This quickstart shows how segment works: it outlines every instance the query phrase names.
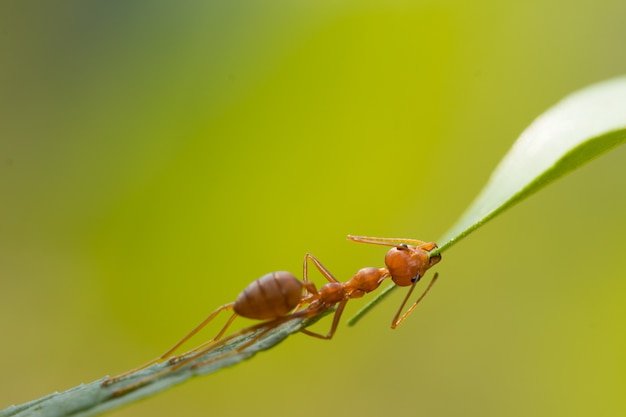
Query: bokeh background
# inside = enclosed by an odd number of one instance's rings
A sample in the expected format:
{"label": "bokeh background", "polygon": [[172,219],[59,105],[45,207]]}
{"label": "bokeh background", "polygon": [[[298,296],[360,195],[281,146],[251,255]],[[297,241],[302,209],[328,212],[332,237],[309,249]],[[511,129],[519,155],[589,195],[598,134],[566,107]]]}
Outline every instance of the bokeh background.
{"label": "bokeh background", "polygon": [[[3,1],[0,10],[0,408],[127,370],[163,352],[217,306],[233,300],[243,287],[266,272],[286,269],[300,274],[303,255],[310,251],[344,281],[363,266],[382,266],[385,249],[345,241],[347,233],[437,240],[456,221],[521,131],[542,112],[573,90],[626,72],[626,3],[622,1],[313,1],[230,1],[205,2],[109,1],[39,2]],[[330,343],[299,335],[243,364],[188,383],[150,399],[115,412],[115,416],[277,415],[442,416],[622,416],[626,414],[626,262],[624,258],[626,149],[617,149],[555,184],[486,225],[444,254],[440,281],[416,313],[395,332],[388,326],[402,296],[400,290],[352,329],[343,322]],[[347,308],[346,320],[367,300],[356,300]]]}

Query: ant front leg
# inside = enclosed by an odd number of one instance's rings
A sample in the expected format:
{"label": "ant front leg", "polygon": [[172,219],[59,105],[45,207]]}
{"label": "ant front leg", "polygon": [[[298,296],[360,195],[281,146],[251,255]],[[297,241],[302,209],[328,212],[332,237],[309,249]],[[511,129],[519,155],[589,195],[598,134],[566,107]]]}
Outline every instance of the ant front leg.
{"label": "ant front leg", "polygon": [[[426,245],[430,245],[423,241],[418,240],[414,239],[394,238],[384,238],[376,237],[358,236],[348,235],[347,238],[352,241],[360,243],[374,244],[379,245],[396,247],[404,245],[419,246]],[[430,250],[425,248],[424,248],[426,250]]]}

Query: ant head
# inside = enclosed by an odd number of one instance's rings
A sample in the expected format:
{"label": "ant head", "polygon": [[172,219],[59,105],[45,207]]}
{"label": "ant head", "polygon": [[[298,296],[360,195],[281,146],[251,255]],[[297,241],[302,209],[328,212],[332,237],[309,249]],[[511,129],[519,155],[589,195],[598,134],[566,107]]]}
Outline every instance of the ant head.
{"label": "ant head", "polygon": [[419,280],[429,268],[437,263],[441,260],[441,255],[437,255],[430,257],[427,251],[419,247],[402,244],[392,248],[387,253],[385,259],[385,263],[394,283],[399,286],[410,286]]}

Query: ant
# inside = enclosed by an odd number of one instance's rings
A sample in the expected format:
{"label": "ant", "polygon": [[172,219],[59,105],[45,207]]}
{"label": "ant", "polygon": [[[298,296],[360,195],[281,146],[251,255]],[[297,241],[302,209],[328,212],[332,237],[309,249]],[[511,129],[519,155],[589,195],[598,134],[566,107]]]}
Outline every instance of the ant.
{"label": "ant", "polygon": [[[385,256],[386,268],[365,267],[361,269],[348,281],[340,282],[311,254],[305,254],[303,269],[303,281],[298,280],[292,273],[284,271],[269,273],[254,281],[243,290],[233,302],[220,306],[172,347],[160,356],[134,369],[103,381],[102,386],[109,385],[163,360],[170,358],[168,362],[173,366],[113,393],[117,396],[143,385],[159,375],[174,371],[232,339],[261,329],[261,331],[235,350],[226,354],[235,354],[241,352],[271,330],[292,319],[306,319],[316,317],[332,308],[336,308],[329,332],[325,335],[305,329],[299,331],[305,334],[322,339],[331,339],[334,335],[347,302],[354,298],[360,298],[378,288],[385,279],[390,278],[397,286],[411,286],[392,321],[391,327],[395,329],[404,321],[430,289],[437,279],[437,273],[422,294],[410,308],[401,316],[402,311],[416,284],[429,268],[441,260],[441,254],[430,256],[429,252],[438,247],[434,242],[427,243],[420,240],[353,236],[349,235],[348,239],[356,242],[388,246],[392,247]],[[171,356],[177,349],[209,323],[222,311],[234,311],[220,331],[211,339],[191,350],[178,356]],[[232,323],[238,316],[258,320],[269,320],[239,331],[216,344]],[[311,261],[328,282],[318,290],[312,282],[308,280],[308,269]],[[196,368],[216,360],[215,358],[204,362],[194,364],[192,368]]]}

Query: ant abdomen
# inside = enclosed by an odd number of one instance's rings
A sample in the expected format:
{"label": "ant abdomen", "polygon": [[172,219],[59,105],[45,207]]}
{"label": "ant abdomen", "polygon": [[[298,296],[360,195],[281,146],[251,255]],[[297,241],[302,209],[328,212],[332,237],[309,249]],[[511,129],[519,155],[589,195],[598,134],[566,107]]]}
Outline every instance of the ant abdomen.
{"label": "ant abdomen", "polygon": [[234,302],[233,309],[238,315],[252,319],[260,320],[273,319],[284,316],[296,307],[300,302],[302,298],[302,293],[303,283],[289,272],[283,271],[279,271],[267,274],[249,284],[238,296]]}

